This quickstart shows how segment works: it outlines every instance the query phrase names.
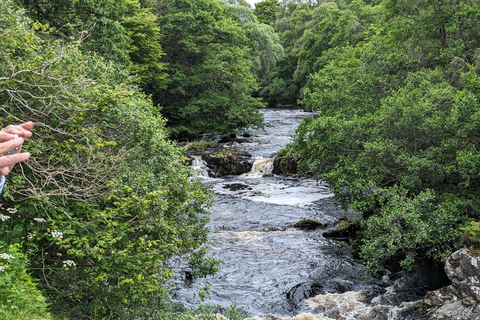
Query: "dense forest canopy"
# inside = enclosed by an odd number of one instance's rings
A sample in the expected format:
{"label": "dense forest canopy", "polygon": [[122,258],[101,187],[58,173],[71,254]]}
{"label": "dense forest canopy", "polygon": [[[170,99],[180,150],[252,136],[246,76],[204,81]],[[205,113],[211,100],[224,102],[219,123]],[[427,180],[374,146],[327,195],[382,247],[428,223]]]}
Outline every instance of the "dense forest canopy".
{"label": "dense forest canopy", "polygon": [[0,31],[1,39],[0,80],[1,126],[30,120],[35,122],[34,137],[23,146],[33,157],[10,174],[1,199],[0,248],[0,275],[0,317],[132,318],[178,319],[182,307],[171,301],[168,282],[172,275],[169,259],[180,256],[189,261],[190,272],[195,278],[214,273],[219,264],[206,253],[208,207],[213,199],[203,185],[191,181],[191,173],[178,147],[169,139],[194,139],[205,133],[230,134],[263,126],[260,108],[299,105],[317,112],[315,117],[304,120],[295,134],[295,141],[281,152],[300,157],[300,169],[329,182],[341,206],[365,213],[361,233],[355,247],[371,273],[381,268],[386,262],[399,257],[404,268],[410,268],[418,257],[428,256],[440,262],[460,245],[461,231],[475,228],[480,216],[480,116],[480,0],[331,0],[263,0],[252,8],[243,0],[88,0],[4,0],[0,2]]}

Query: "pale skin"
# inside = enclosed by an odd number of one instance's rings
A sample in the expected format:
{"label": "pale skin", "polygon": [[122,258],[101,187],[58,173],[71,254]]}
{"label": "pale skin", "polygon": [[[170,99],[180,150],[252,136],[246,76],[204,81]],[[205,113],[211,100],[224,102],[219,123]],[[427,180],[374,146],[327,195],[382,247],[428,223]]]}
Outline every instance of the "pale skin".
{"label": "pale skin", "polygon": [[[28,138],[32,136],[31,130],[33,126],[33,122],[29,121],[18,125],[10,125],[0,130],[0,154],[5,156],[0,156],[0,176],[9,174],[15,164],[26,160],[30,157],[30,153],[27,152],[21,153],[21,148],[23,144],[25,138]],[[19,148],[14,154],[10,155],[4,155],[7,152],[15,148]],[[17,139],[15,135],[19,136]]]}

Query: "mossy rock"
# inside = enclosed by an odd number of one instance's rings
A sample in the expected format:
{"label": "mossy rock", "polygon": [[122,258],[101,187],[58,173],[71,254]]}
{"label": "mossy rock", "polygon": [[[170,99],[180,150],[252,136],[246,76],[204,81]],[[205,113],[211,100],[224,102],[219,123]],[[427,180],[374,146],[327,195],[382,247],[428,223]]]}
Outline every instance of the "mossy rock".
{"label": "mossy rock", "polygon": [[354,221],[346,219],[340,222],[334,229],[327,231],[323,233],[323,236],[329,238],[356,238],[358,233],[362,230],[361,222],[359,221]]}
{"label": "mossy rock", "polygon": [[205,150],[214,149],[219,147],[219,145],[214,141],[200,140],[198,141],[194,141],[184,145],[186,147],[186,151],[191,154],[198,152],[202,152]]}
{"label": "mossy rock", "polygon": [[206,162],[208,167],[212,169],[216,174],[217,176],[234,175],[239,175],[250,172],[254,161],[251,154],[246,152],[233,149],[224,149],[222,150],[217,150],[209,152],[203,152],[202,159]]}
{"label": "mossy rock", "polygon": [[328,226],[325,224],[323,224],[318,221],[304,218],[295,224],[294,227],[305,230],[314,230],[320,228],[320,229],[324,229]]}

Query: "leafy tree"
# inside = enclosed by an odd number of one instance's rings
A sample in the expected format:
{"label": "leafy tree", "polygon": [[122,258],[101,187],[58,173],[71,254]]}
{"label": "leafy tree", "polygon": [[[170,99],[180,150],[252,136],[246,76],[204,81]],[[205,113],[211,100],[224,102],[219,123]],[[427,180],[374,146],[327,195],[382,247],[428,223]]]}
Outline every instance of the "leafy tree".
{"label": "leafy tree", "polygon": [[299,97],[300,85],[292,78],[297,66],[298,59],[297,54],[301,47],[301,38],[305,31],[311,26],[311,22],[313,18],[313,12],[307,4],[304,3],[299,5],[295,5],[293,12],[284,9],[281,17],[276,21],[275,30],[279,33],[280,41],[285,50],[284,58],[277,63],[276,67],[271,70],[264,78],[261,84],[260,95],[267,101],[269,106],[285,105],[287,104],[294,105]]}
{"label": "leafy tree", "polygon": [[127,2],[128,8],[127,13],[123,18],[121,22],[129,41],[127,48],[131,64],[130,69],[136,76],[136,81],[142,88],[145,93],[150,94],[166,88],[166,65],[160,61],[164,54],[161,48],[160,42],[161,38],[160,29],[157,23],[157,18],[151,11],[152,6],[143,9],[138,1],[133,1]]}
{"label": "leafy tree", "polygon": [[[322,67],[335,55],[338,48],[342,48],[347,45],[355,45],[361,41],[368,26],[360,21],[358,17],[350,10],[340,10],[336,6],[322,5],[314,10],[312,25],[298,41],[301,41],[301,50],[297,53],[298,60],[297,67],[293,75],[294,79],[302,87],[306,86],[307,76],[317,71]],[[333,54],[328,52],[329,50],[333,51]]]}
{"label": "leafy tree", "polygon": [[256,88],[256,81],[251,72],[249,41],[244,30],[238,23],[235,16],[229,11],[226,3],[216,0],[166,0],[158,4],[158,14],[163,34],[162,47],[166,54],[162,61],[168,64],[169,81],[167,89],[153,94],[154,101],[162,107],[162,114],[167,118],[171,133],[176,137],[192,135],[208,132],[228,133],[251,126],[261,126],[262,118],[258,111],[263,105],[260,100],[250,96]]}
{"label": "leafy tree", "polygon": [[171,308],[167,282],[172,274],[167,260],[180,254],[190,260],[195,277],[211,273],[216,270],[216,262],[206,257],[206,251],[202,246],[207,236],[205,207],[212,201],[200,184],[188,181],[191,173],[180,153],[166,138],[165,120],[159,116],[149,99],[132,83],[133,79],[122,65],[112,63],[93,53],[84,55],[77,44],[66,44],[62,41],[42,40],[34,30],[43,30],[45,39],[51,38],[46,27],[38,23],[32,23],[9,1],[1,1],[0,6],[0,27],[2,34],[0,69],[0,103],[3,113],[0,126],[30,120],[35,122],[34,138],[24,144],[32,155],[29,161],[19,166],[10,174],[1,201],[4,208],[10,208],[8,223],[1,221],[0,243],[3,248],[18,243],[33,269],[32,276],[40,281],[40,287],[55,313],[68,314],[75,318],[123,318],[159,316]]}
{"label": "leafy tree", "polygon": [[341,54],[343,49],[348,46],[354,46],[365,39],[372,24],[379,19],[381,11],[378,7],[365,4],[362,0],[355,0],[347,7],[341,8],[333,1],[315,5],[313,11],[307,3],[296,4],[294,9],[291,13],[285,8],[280,13],[276,22],[276,29],[279,34],[286,53],[284,60],[278,63],[278,67],[268,74],[262,84],[261,94],[272,106],[280,104],[296,104],[298,99],[302,99],[305,88],[308,88],[310,76]]}
{"label": "leafy tree", "polygon": [[255,6],[254,13],[260,23],[269,24],[273,23],[275,20],[275,16],[279,8],[278,0],[263,0],[263,1],[256,3]]}
{"label": "leafy tree", "polygon": [[[66,0],[54,1],[48,0],[44,1],[34,0],[16,0],[26,8],[34,20],[36,20],[43,24],[47,24],[53,28],[49,36],[55,36],[62,39],[69,40],[73,40],[81,38],[85,38],[82,47],[87,51],[93,51],[99,53],[103,56],[118,62],[126,63],[128,60],[128,54],[127,49],[128,39],[125,30],[121,24],[122,17],[127,13],[127,4],[130,0],[117,1],[113,0],[89,1],[82,1]],[[88,32],[88,36],[84,35]]]}
{"label": "leafy tree", "polygon": [[108,0],[96,1],[79,1],[67,0],[57,1],[19,0],[35,20],[53,27],[48,35],[67,41],[82,39],[81,48],[85,51],[97,52],[105,58],[129,66],[133,73],[137,75],[136,81],[144,90],[148,94],[165,88],[165,65],[159,61],[163,55],[160,43],[160,30],[157,24],[157,19],[151,11],[154,2],[131,0],[112,1]]}
{"label": "leafy tree", "polygon": [[[325,28],[323,32],[309,32],[320,26],[334,26],[333,19],[319,20],[305,34],[303,48],[316,48],[322,55],[308,54],[308,50],[299,54],[307,62],[302,74],[310,76],[303,103],[309,108],[319,111],[318,117],[303,122],[298,129],[296,140],[285,152],[302,156],[300,166],[304,170],[314,172],[330,183],[340,203],[345,207],[363,211],[365,219],[364,228],[359,244],[359,254],[365,259],[368,273],[374,271],[395,257],[400,258],[402,267],[410,268],[418,257],[428,256],[441,261],[458,247],[462,228],[470,221],[478,221],[480,209],[477,199],[478,146],[476,113],[478,109],[478,58],[479,46],[476,27],[478,11],[478,1],[419,1],[413,2],[386,0],[374,8],[359,1],[352,1],[349,7],[360,21],[366,21],[363,35],[359,43],[351,42],[352,32],[341,32],[328,38],[328,31],[341,29]],[[330,12],[348,17],[346,9],[329,7]],[[310,75],[315,65],[321,69]]]}
{"label": "leafy tree", "polygon": [[250,40],[250,44],[252,51],[249,59],[252,63],[252,71],[259,79],[261,83],[270,71],[275,67],[277,63],[283,56],[283,47],[281,46],[279,38],[272,27],[262,23],[259,23],[252,10],[244,6],[233,5],[228,8],[237,18],[238,23],[242,26]]}

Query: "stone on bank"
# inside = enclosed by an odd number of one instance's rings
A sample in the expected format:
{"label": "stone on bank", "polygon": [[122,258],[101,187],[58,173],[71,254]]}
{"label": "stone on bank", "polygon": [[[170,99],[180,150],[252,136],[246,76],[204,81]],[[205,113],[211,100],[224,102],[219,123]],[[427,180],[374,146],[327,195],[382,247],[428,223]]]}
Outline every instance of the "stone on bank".
{"label": "stone on bank", "polygon": [[461,249],[452,254],[447,260],[445,266],[445,270],[448,277],[451,282],[451,285],[428,293],[424,299],[425,310],[428,319],[443,320],[467,320],[480,319],[480,252],[472,249]]}

